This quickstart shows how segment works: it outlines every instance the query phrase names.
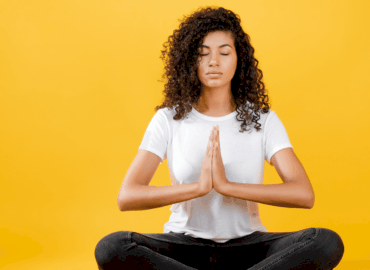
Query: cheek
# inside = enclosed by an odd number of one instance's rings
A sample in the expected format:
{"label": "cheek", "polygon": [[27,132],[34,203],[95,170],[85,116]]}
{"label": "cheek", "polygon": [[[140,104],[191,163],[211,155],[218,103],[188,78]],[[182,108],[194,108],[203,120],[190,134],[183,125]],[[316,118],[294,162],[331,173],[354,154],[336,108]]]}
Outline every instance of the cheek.
{"label": "cheek", "polygon": [[230,72],[235,72],[235,71],[237,67],[237,60],[235,59],[233,59],[229,62]]}
{"label": "cheek", "polygon": [[205,71],[204,67],[201,65],[198,67],[197,74],[198,72],[198,77],[203,77],[203,75]]}

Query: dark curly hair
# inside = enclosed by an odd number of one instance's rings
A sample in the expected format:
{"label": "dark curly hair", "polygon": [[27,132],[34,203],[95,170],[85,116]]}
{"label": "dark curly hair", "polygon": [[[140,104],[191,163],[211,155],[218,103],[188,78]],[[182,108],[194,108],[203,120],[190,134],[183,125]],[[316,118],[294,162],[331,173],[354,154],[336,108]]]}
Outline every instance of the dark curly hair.
{"label": "dark curly hair", "polygon": [[165,85],[164,93],[165,99],[162,105],[155,107],[155,111],[167,107],[171,110],[175,107],[176,113],[172,119],[177,120],[184,119],[192,109],[191,104],[197,104],[201,94],[201,83],[197,75],[197,62],[200,55],[200,49],[206,35],[211,32],[218,31],[230,32],[233,38],[237,54],[237,68],[231,83],[231,88],[232,98],[236,106],[237,115],[236,120],[242,122],[240,132],[246,131],[246,128],[254,122],[257,132],[261,129],[261,125],[257,122],[260,118],[260,112],[267,113],[270,108],[268,94],[262,81],[263,73],[258,67],[258,61],[254,56],[254,49],[251,44],[249,35],[244,32],[240,24],[240,17],[231,11],[221,7],[215,8],[209,6],[204,8],[200,8],[191,15],[182,19],[179,29],[174,30],[173,35],[169,36],[168,41],[163,44],[164,50],[161,51],[161,58],[165,63],[164,73],[162,79],[167,78],[168,82]]}

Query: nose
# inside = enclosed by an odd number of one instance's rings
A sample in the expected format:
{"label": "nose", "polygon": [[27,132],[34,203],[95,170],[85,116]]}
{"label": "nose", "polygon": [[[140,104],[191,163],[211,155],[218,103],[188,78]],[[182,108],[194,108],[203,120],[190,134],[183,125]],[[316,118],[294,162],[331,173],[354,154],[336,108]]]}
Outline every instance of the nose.
{"label": "nose", "polygon": [[209,62],[209,66],[218,66],[219,58],[218,60],[217,54],[211,54],[211,57]]}

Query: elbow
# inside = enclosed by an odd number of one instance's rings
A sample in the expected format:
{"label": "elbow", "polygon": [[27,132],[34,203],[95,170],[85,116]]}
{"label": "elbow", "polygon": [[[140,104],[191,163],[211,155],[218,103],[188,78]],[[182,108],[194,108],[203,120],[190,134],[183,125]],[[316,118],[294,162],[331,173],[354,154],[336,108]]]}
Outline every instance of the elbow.
{"label": "elbow", "polygon": [[307,209],[312,209],[314,205],[315,201],[315,195],[313,190],[301,189],[300,192],[300,199],[299,201],[300,207]]}
{"label": "elbow", "polygon": [[119,201],[117,201],[117,204],[120,211],[124,211],[123,204]]}
{"label": "elbow", "polygon": [[120,211],[127,211],[127,188],[124,188],[124,190],[121,186],[121,189],[118,195],[117,200],[117,204]]}
{"label": "elbow", "polygon": [[312,209],[314,205],[314,202],[310,201],[308,202],[310,203],[306,204],[306,207],[304,208],[308,209]]}
{"label": "elbow", "polygon": [[123,189],[125,190],[120,190],[117,200],[117,204],[120,211],[132,211],[132,202],[133,194],[132,190],[128,190],[128,188]]}
{"label": "elbow", "polygon": [[125,211],[125,209],[123,201],[120,197],[117,199],[117,204],[120,211]]}
{"label": "elbow", "polygon": [[118,207],[120,211],[124,211],[123,205],[119,204],[118,203]]}
{"label": "elbow", "polygon": [[307,205],[306,208],[308,209],[312,209],[314,205],[315,201],[315,197],[314,194],[312,194],[307,201]]}
{"label": "elbow", "polygon": [[311,201],[310,208],[311,210],[313,207],[315,202],[315,198],[313,197]]}

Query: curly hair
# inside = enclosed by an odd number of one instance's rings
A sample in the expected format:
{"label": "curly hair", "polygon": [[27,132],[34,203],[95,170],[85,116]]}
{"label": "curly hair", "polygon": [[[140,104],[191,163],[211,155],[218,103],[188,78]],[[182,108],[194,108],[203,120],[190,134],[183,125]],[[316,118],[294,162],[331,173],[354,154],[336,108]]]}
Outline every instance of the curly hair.
{"label": "curly hair", "polygon": [[221,7],[215,8],[209,6],[204,8],[200,8],[188,17],[182,18],[179,28],[173,31],[173,35],[169,36],[168,41],[163,44],[164,50],[161,51],[161,59],[166,63],[162,77],[168,79],[163,92],[165,99],[161,105],[155,107],[155,111],[167,107],[171,110],[175,107],[176,113],[172,119],[177,120],[184,119],[192,109],[191,104],[197,104],[201,94],[201,84],[197,75],[197,62],[201,53],[200,49],[206,35],[211,32],[218,31],[222,31],[231,33],[233,38],[237,54],[237,67],[233,78],[231,82],[231,87],[232,99],[236,106],[237,115],[236,120],[242,122],[240,132],[248,131],[246,128],[254,122],[257,133],[261,128],[261,124],[257,123],[260,118],[260,113],[267,113],[270,108],[269,100],[265,86],[262,81],[263,73],[258,67],[258,61],[254,56],[254,49],[251,44],[249,35],[244,32],[240,24],[240,17],[231,11]]}

